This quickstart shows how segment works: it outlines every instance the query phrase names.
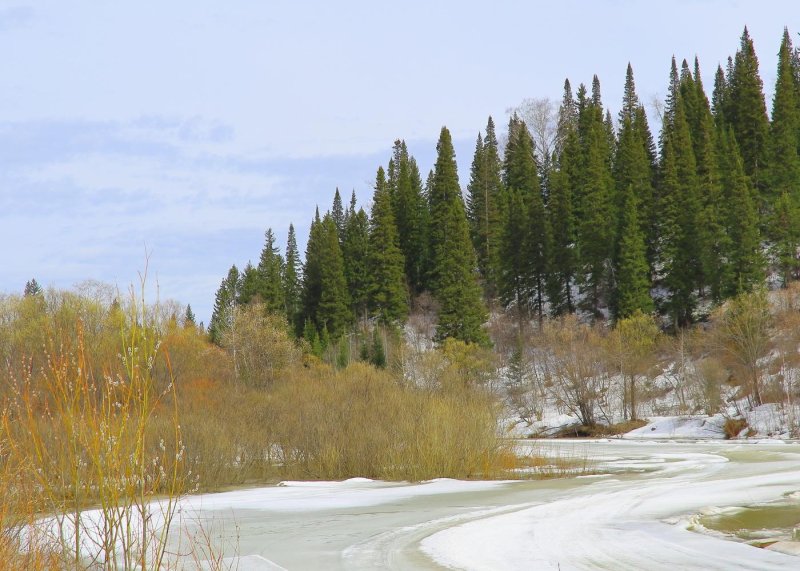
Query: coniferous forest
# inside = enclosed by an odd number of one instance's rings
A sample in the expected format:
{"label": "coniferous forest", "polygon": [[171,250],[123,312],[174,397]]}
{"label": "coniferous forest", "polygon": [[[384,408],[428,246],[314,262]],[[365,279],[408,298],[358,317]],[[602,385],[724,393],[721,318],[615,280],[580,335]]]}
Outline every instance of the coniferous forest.
{"label": "coniferous forest", "polygon": [[754,45],[745,27],[737,53],[705,78],[699,60],[678,62],[674,57],[666,75],[667,97],[656,111],[661,131],[656,132],[636,91],[633,68],[628,65],[620,111],[614,116],[603,101],[598,77],[574,89],[568,79],[548,136],[539,125],[527,125],[523,113],[512,113],[505,134],[500,134],[492,116],[478,136],[465,191],[461,188],[450,131],[441,128],[434,168],[424,175],[402,139],[395,142],[387,167],[378,167],[369,213],[357,204],[355,192],[347,204],[337,189],[330,210],[314,212],[304,257],[300,254],[292,224],[283,255],[270,228],[257,265],[233,266],[218,290],[208,334],[217,343],[228,326],[232,308],[259,299],[271,311],[284,314],[293,331],[318,353],[362,322],[402,325],[414,307],[422,305],[436,313],[435,340],[452,338],[469,343],[489,344],[485,325],[491,311],[504,310],[520,324],[571,314],[612,323],[641,312],[658,316],[663,327],[676,330],[704,319],[713,308],[727,299],[763,286],[786,286],[800,272],[800,54],[786,29],[780,42],[777,77],[769,115]]}

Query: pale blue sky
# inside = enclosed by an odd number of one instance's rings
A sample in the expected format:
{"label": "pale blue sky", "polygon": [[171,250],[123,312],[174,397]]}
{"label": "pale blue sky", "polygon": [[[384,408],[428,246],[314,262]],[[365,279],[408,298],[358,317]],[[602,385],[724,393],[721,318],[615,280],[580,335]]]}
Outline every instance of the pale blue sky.
{"label": "pale blue sky", "polygon": [[633,66],[641,100],[664,93],[671,55],[689,59],[698,54],[708,90],[717,65],[735,52],[743,26],[747,24],[756,44],[766,91],[773,91],[776,54],[783,27],[800,32],[800,5],[795,0],[750,2],[729,0],[661,2],[632,1],[470,2],[321,2],[172,0],[131,2],[40,0],[33,2],[0,0],[0,288],[0,292],[19,292],[31,276],[44,285],[67,288],[85,279],[106,281],[126,289],[144,265],[145,247],[150,253],[150,276],[158,280],[161,296],[189,303],[207,324],[215,291],[231,264],[257,260],[266,228],[273,227],[283,247],[289,222],[294,222],[302,249],[315,204],[326,210],[337,185],[347,198],[354,188],[362,205],[369,202],[376,166],[386,163],[395,138],[405,138],[425,173],[431,167],[440,126],[447,125],[453,132],[462,180],[468,172],[474,141],[490,113],[501,126],[508,120],[504,110],[528,97],[560,98],[565,77],[576,87],[598,73],[606,106],[617,112],[628,60]]}

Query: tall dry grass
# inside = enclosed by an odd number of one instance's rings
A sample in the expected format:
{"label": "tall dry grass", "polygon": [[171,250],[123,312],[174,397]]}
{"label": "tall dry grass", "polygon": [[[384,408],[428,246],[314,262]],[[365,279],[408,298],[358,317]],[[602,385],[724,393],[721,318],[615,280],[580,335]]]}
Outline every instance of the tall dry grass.
{"label": "tall dry grass", "polygon": [[[4,399],[0,435],[3,469],[0,487],[12,501],[3,507],[9,523],[3,525],[3,533],[15,537],[7,546],[23,558],[30,552],[59,562],[42,568],[84,569],[91,566],[106,569],[158,569],[166,559],[167,540],[179,497],[187,490],[191,476],[184,468],[185,451],[182,442],[174,383],[159,388],[152,374],[160,343],[157,329],[149,322],[145,304],[132,294],[125,315],[115,316],[125,325],[118,332],[120,349],[115,360],[102,363],[102,370],[88,348],[82,320],[77,318],[60,335],[51,337],[40,358],[43,367],[8,368],[8,393]],[[25,502],[13,501],[24,493]]]}

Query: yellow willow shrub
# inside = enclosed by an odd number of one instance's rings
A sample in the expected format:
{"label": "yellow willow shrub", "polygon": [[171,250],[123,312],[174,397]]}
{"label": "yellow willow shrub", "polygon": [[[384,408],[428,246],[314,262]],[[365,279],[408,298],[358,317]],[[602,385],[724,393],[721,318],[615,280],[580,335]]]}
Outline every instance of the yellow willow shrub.
{"label": "yellow willow shrub", "polygon": [[[60,335],[62,342],[46,351],[46,365],[38,372],[29,371],[23,378],[10,375],[11,395],[4,403],[5,414],[2,435],[8,449],[7,460],[22,469],[22,480],[30,483],[36,510],[43,514],[36,526],[48,545],[58,550],[61,568],[84,569],[88,566],[109,569],[158,569],[164,560],[170,521],[188,484],[184,464],[185,459],[173,383],[161,392],[154,385],[151,373],[160,342],[154,328],[148,326],[144,305],[133,298],[126,318],[117,365],[97,375],[93,373],[80,319],[73,334]],[[155,426],[163,432],[159,437],[152,432]]]}
{"label": "yellow willow shrub", "polygon": [[421,480],[435,477],[480,478],[492,477],[500,472],[498,460],[504,452],[505,445],[497,434],[497,410],[495,401],[482,391],[466,387],[454,387],[438,390],[419,389],[399,384],[386,372],[358,362],[338,372],[321,369],[307,374],[300,373],[276,387],[269,404],[273,434],[273,457],[282,465],[285,476],[304,478],[340,478],[358,476],[386,479]]}

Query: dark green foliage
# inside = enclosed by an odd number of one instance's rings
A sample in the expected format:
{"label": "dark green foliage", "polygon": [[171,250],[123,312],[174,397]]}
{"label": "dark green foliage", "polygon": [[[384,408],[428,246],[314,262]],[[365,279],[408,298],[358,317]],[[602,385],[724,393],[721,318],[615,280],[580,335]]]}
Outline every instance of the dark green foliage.
{"label": "dark green foliage", "polygon": [[696,165],[689,127],[681,97],[678,90],[671,113],[671,123],[665,123],[662,135],[662,166],[660,191],[662,218],[662,231],[660,249],[660,262],[664,283],[668,290],[668,309],[676,326],[683,326],[692,322],[696,299],[694,292],[702,283],[702,261],[704,254],[700,249],[704,246],[699,240],[698,220],[701,209]]}
{"label": "dark green foliage", "polygon": [[317,214],[311,226],[306,253],[306,261],[303,279],[303,323],[310,321],[322,335],[323,330],[335,338],[342,333],[351,320],[348,291],[344,271],[344,262],[338,238],[338,233],[335,223],[328,213],[320,220]]}
{"label": "dark green foliage", "polygon": [[735,138],[743,159],[744,170],[763,199],[766,199],[764,174],[767,163],[767,142],[769,125],[763,91],[763,84],[759,74],[758,61],[752,41],[746,26],[741,38],[740,47],[735,56],[731,72],[727,79],[729,93],[724,106],[726,122],[733,128]]}
{"label": "dark green foliage", "polygon": [[436,336],[440,341],[450,337],[468,342],[487,343],[488,339],[482,327],[488,316],[481,297],[481,290],[476,278],[477,265],[474,252],[469,236],[469,230],[459,184],[452,140],[448,129],[443,126],[437,146],[437,158],[429,198],[431,214],[432,290],[440,305],[439,319]]}
{"label": "dark green foliage", "polygon": [[371,279],[369,295],[369,305],[372,312],[382,323],[391,324],[402,322],[408,314],[407,294],[404,275],[405,261],[399,246],[391,199],[387,185],[384,170],[380,167],[377,174],[373,204],[369,227],[368,271]]}
{"label": "dark green foliage", "polygon": [[616,231],[613,184],[610,168],[611,156],[606,128],[603,121],[602,108],[594,102],[598,95],[593,88],[593,102],[586,106],[578,120],[585,130],[581,143],[583,160],[577,181],[580,200],[580,216],[576,217],[579,260],[578,280],[584,295],[584,307],[591,313],[598,316],[603,300],[607,298],[614,239]]}
{"label": "dark green foliage", "polygon": [[239,280],[240,276],[237,268],[234,264],[230,269],[226,277],[222,280],[221,284],[216,293],[214,306],[208,330],[209,336],[211,341],[218,345],[220,344],[224,333],[230,326],[234,308],[238,297]]}
{"label": "dark green foliage", "polygon": [[414,293],[419,293],[426,288],[425,272],[428,265],[428,237],[429,215],[427,201],[424,196],[420,174],[415,159],[409,155],[405,141],[396,141],[390,166],[393,170],[390,179],[395,188],[389,188],[389,193],[392,198],[395,221],[400,246],[404,259],[404,271],[408,285]]}
{"label": "dark green foliage", "polygon": [[645,313],[651,313],[654,308],[653,300],[650,295],[650,287],[649,270],[646,258],[645,236],[638,218],[638,202],[631,183],[624,193],[624,200],[622,204],[622,220],[618,244],[619,252],[616,263],[616,286],[613,307],[615,319],[618,320],[634,314],[638,311]]}
{"label": "dark green foliage", "polygon": [[340,243],[343,242],[346,219],[346,213],[344,209],[340,193],[338,187],[337,187],[335,191],[331,212],[331,216],[335,224],[340,241]]}
{"label": "dark green foliage", "polygon": [[800,211],[794,198],[784,191],[779,198],[775,205],[771,227],[773,243],[772,251],[777,263],[782,285],[786,287],[791,279],[797,279],[800,268],[800,261],[798,257],[798,248],[800,248]]}
{"label": "dark green foliage", "polygon": [[34,296],[43,294],[42,289],[35,278],[34,278],[26,282],[24,289],[23,295],[26,297]]}
{"label": "dark green foliage", "polygon": [[248,261],[244,269],[239,276],[238,294],[236,298],[236,304],[243,305],[253,302],[259,301],[260,277],[257,269]]}
{"label": "dark green foliage", "polygon": [[385,368],[387,364],[386,354],[385,352],[383,340],[380,331],[376,328],[374,328],[372,336],[372,346],[369,357],[369,361],[377,368]]}
{"label": "dark green foliage", "polygon": [[265,234],[265,244],[260,255],[257,271],[257,285],[256,292],[269,311],[279,312],[284,311],[286,306],[283,280],[284,270],[284,261],[279,252],[273,231],[270,227]]}
{"label": "dark green foliage", "polygon": [[344,263],[338,237],[338,231],[332,217],[326,214],[319,225],[319,241],[320,295],[315,318],[315,322],[320,329],[322,338],[324,333],[334,339],[343,333],[351,321],[350,302],[344,271]]}
{"label": "dark green foliage", "polygon": [[196,317],[192,309],[190,304],[187,304],[186,311],[184,317],[184,326],[194,326],[196,323]]}
{"label": "dark green foliage", "polygon": [[736,141],[731,129],[721,136],[723,184],[725,195],[727,229],[730,240],[730,281],[725,289],[725,295],[730,296],[749,291],[764,278],[764,262],[760,249],[760,238],[755,193],[744,170],[744,162],[737,148]]}
{"label": "dark green foliage", "polygon": [[490,299],[496,295],[499,267],[500,234],[502,230],[500,201],[502,197],[503,187],[501,176],[501,164],[493,120],[489,117],[486,129],[486,136],[482,138],[479,133],[473,160],[467,199],[467,213],[470,224],[470,232],[477,256],[479,269],[483,279],[486,296]]}
{"label": "dark green foliage", "polygon": [[574,302],[572,294],[572,288],[576,268],[575,235],[575,223],[572,212],[572,193],[567,175],[563,168],[552,172],[550,176],[550,197],[548,214],[552,238],[551,247],[551,263],[548,281],[548,296],[550,303],[551,313],[556,316],[574,312]]}
{"label": "dark green foliage", "polygon": [[352,200],[346,221],[344,241],[342,247],[344,262],[345,275],[351,299],[351,307],[354,314],[359,320],[367,317],[371,279],[368,264],[369,240],[369,221],[367,215],[363,209],[355,210],[355,201]]}
{"label": "dark green foliage", "polygon": [[294,227],[290,222],[288,233],[286,252],[286,258],[282,278],[282,282],[286,316],[289,324],[297,328],[301,310],[301,298],[302,294],[301,285],[301,265]]}
{"label": "dark green foliage", "polygon": [[779,52],[778,71],[773,101],[772,114],[769,136],[769,151],[770,159],[769,180],[771,192],[780,198],[784,193],[797,200],[800,196],[800,157],[798,153],[798,142],[800,135],[800,101],[792,57],[794,53],[788,31],[785,29]]}
{"label": "dark green foliage", "polygon": [[507,182],[508,204],[506,210],[506,221],[503,237],[503,255],[500,281],[505,303],[515,302],[521,313],[527,313],[528,307],[534,307],[540,320],[543,316],[545,291],[552,237],[544,205],[531,136],[524,122],[519,122],[510,135],[505,158],[505,178]]}

